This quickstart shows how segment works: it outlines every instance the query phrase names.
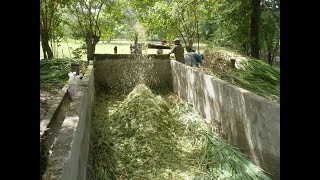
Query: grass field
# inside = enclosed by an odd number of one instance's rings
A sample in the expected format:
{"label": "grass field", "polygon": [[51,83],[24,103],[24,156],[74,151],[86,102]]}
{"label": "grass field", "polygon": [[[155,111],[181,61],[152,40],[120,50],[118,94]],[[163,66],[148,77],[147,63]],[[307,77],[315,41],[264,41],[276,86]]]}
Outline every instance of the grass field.
{"label": "grass field", "polygon": [[[98,54],[113,54],[114,52],[114,46],[117,46],[117,53],[120,54],[130,54],[130,44],[134,44],[134,42],[132,41],[124,40],[120,39],[117,39],[113,40],[108,43],[104,41],[100,42],[96,45],[96,48],[95,53]],[[54,57],[57,58],[73,58],[72,49],[75,49],[81,46],[82,42],[78,40],[69,40],[59,43],[61,45],[58,48],[56,44],[53,49],[54,51]],[[150,49],[146,48],[148,49],[143,50],[143,54],[156,54],[157,49]],[[200,52],[203,53],[206,46],[205,44],[200,43]],[[40,59],[43,59],[43,53],[41,45],[40,46]],[[171,51],[170,49],[164,49],[164,51],[163,51],[165,54]],[[143,42],[146,43],[158,43],[160,42],[149,41],[147,42]],[[86,55],[82,55],[81,59],[86,59]]]}

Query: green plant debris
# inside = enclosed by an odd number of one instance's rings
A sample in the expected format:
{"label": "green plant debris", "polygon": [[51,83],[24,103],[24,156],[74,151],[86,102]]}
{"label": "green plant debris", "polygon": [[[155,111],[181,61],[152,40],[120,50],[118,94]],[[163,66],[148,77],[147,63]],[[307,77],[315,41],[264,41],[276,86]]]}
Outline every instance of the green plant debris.
{"label": "green plant debris", "polygon": [[[262,170],[255,166],[242,154],[226,143],[215,134],[210,132],[203,119],[186,103],[173,94],[169,95],[165,99],[159,95],[155,95],[147,86],[141,84],[137,86],[126,97],[118,94],[104,94],[98,89],[92,124],[92,142],[90,146],[89,165],[92,169],[92,175],[94,179],[196,179],[271,179]],[[162,91],[164,94],[169,92]]]}
{"label": "green plant debris", "polygon": [[68,80],[68,73],[70,72],[71,68],[70,64],[73,62],[78,62],[74,60],[64,59],[42,59],[44,60],[40,60],[40,89],[51,92],[56,88],[61,89]]}
{"label": "green plant debris", "polygon": [[[231,54],[225,51],[218,51],[210,50],[212,51],[207,51],[205,55],[206,67],[205,71],[209,74],[214,76],[245,89],[262,96],[277,102],[280,102],[280,73],[279,69],[275,68],[264,62],[253,58],[241,57],[236,54]],[[232,69],[229,60],[232,57],[239,58],[241,59],[240,63],[243,68],[237,69],[238,68]]]}

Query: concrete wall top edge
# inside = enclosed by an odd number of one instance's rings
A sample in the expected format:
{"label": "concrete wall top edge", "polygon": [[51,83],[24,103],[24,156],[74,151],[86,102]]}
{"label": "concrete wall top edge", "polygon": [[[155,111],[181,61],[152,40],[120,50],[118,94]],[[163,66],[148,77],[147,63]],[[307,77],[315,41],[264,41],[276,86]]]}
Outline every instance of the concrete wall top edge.
{"label": "concrete wall top edge", "polygon": [[200,70],[183,64],[174,60],[170,60],[170,63],[180,63],[180,65],[185,65],[188,70],[192,70],[197,72],[202,76],[212,79],[212,81],[221,83],[222,84],[225,86],[228,86],[240,92],[244,95],[250,96],[250,97],[267,104],[278,107],[280,110],[280,103],[273,101],[265,97],[259,95],[248,90],[242,88],[238,86],[232,84],[221,79],[219,79]]}
{"label": "concrete wall top edge", "polygon": [[63,101],[63,98],[67,95],[67,91],[69,86],[68,84],[65,84],[63,88],[58,92],[58,94],[53,97],[54,98],[49,101],[51,101],[50,103],[51,105],[45,117],[40,123],[40,136],[42,136],[46,130],[49,124],[54,117],[55,113],[58,111],[60,106]]}
{"label": "concrete wall top edge", "polygon": [[[110,59],[108,60],[115,59],[132,59],[138,56],[142,56],[138,54],[94,54],[94,57],[96,61]],[[170,55],[168,54],[143,54],[143,56],[150,57],[154,59],[169,59],[170,57]]]}

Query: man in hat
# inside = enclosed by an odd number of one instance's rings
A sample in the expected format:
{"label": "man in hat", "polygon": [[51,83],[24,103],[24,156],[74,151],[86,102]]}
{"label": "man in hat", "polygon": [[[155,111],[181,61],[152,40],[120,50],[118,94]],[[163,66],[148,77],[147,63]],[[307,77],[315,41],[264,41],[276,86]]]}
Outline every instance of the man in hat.
{"label": "man in hat", "polygon": [[185,64],[184,53],[184,49],[181,44],[180,41],[181,40],[177,38],[173,41],[175,45],[174,47],[168,54],[174,53],[174,55],[177,61],[181,62],[181,63]]}

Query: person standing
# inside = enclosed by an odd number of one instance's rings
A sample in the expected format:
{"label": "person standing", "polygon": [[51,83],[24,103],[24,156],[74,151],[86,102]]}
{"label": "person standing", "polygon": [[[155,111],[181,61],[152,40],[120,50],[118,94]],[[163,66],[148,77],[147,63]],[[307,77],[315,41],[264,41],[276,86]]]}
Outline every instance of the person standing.
{"label": "person standing", "polygon": [[115,46],[114,49],[114,54],[117,54],[117,46]]}
{"label": "person standing", "polygon": [[195,66],[200,67],[202,66],[203,60],[203,56],[200,54],[193,52],[195,51],[190,48],[191,47],[186,47],[187,55],[191,60],[191,67]]}
{"label": "person standing", "polygon": [[181,44],[180,41],[181,40],[177,38],[173,41],[175,45],[174,47],[168,54],[174,53],[175,59],[180,62],[184,64],[185,64],[184,53],[184,49]]}
{"label": "person standing", "polygon": [[[166,43],[166,39],[162,38],[161,43],[161,45],[165,45]],[[157,54],[163,54],[163,49],[158,49],[157,52]]]}

